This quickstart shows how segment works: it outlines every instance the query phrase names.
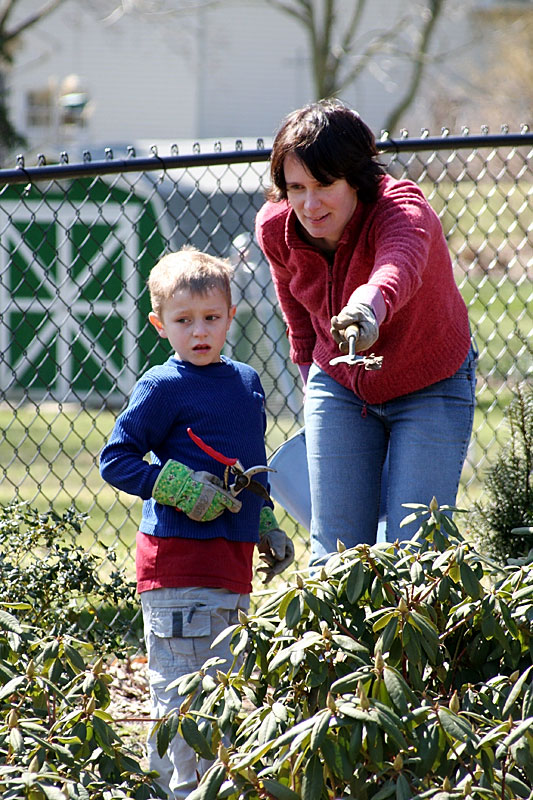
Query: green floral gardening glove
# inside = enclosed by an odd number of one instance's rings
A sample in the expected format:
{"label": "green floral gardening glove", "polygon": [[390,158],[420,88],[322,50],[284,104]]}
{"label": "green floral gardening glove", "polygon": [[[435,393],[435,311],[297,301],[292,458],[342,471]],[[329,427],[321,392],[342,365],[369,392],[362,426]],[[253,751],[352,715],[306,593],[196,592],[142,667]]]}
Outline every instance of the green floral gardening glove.
{"label": "green floral gardening glove", "polygon": [[215,519],[223,513],[226,509],[233,513],[237,513],[242,507],[242,503],[224,488],[221,480],[216,476],[204,471],[194,471],[178,461],[168,460],[163,467],[153,487],[152,496],[155,501],[164,505],[172,506],[182,511],[191,519],[201,522],[208,522]]}
{"label": "green floral gardening glove", "polygon": [[258,547],[260,558],[266,566],[258,568],[258,572],[264,572],[263,584],[266,584],[290,565],[294,559],[294,546],[291,539],[279,527],[272,509],[265,505],[260,512],[259,534],[260,540]]}

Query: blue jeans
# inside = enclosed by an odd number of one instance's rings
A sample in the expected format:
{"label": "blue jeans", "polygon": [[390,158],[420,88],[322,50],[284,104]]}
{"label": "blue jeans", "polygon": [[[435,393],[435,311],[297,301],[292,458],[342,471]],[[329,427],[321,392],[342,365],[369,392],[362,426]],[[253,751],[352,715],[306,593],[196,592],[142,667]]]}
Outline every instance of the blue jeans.
{"label": "blue jeans", "polygon": [[410,539],[420,527],[416,521],[400,529],[400,521],[411,512],[401,506],[404,502],[429,504],[434,495],[439,505],[454,505],[472,428],[475,398],[475,370],[477,355],[472,346],[467,357],[454,375],[420,390],[378,405],[367,405],[351,391],[346,389],[315,365],[311,367],[307,384],[304,412],[311,499],[311,564],[323,563],[337,548],[337,539],[350,548],[360,543],[375,544],[379,514],[382,471],[388,455],[388,476],[386,482],[386,539],[390,541]]}

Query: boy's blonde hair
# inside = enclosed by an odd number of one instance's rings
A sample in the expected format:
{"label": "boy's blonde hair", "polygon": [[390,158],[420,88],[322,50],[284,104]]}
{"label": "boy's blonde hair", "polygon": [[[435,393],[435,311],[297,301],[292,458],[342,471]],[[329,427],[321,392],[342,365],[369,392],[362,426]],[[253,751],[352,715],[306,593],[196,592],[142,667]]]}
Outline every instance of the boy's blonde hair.
{"label": "boy's blonde hair", "polygon": [[213,289],[220,289],[225,295],[230,308],[232,303],[230,282],[233,274],[233,267],[228,260],[216,257],[202,252],[191,246],[187,245],[176,252],[166,254],[152,269],[148,281],[148,285],[153,313],[160,317],[163,303],[172,297],[175,291],[185,290],[195,294],[204,294]]}

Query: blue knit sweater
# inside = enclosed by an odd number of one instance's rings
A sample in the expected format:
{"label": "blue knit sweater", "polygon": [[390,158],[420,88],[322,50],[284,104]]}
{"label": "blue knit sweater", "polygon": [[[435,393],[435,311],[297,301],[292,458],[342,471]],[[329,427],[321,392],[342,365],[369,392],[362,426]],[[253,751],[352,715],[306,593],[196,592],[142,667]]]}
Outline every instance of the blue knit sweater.
{"label": "blue knit sweater", "polygon": [[[234,541],[258,541],[259,512],[266,502],[248,490],[241,491],[242,509],[236,514],[226,510],[219,518],[207,523],[195,522],[174,508],[157,503],[151,499],[152,490],[162,465],[169,459],[180,461],[194,470],[204,470],[223,478],[225,467],[194,444],[187,433],[187,426],[206,443],[226,456],[238,458],[245,468],[266,463],[264,439],[266,424],[263,389],[257,372],[249,366],[223,357],[220,362],[199,367],[172,356],[166,363],[149,369],[135,385],[128,406],[117,419],[110,438],[100,455],[100,471],[103,478],[118,489],[144,499],[142,519],[139,528],[143,533],[164,537],[177,537],[205,539],[221,536]],[[267,486],[267,473],[263,472],[254,477]],[[144,457],[151,453],[150,464]]]}

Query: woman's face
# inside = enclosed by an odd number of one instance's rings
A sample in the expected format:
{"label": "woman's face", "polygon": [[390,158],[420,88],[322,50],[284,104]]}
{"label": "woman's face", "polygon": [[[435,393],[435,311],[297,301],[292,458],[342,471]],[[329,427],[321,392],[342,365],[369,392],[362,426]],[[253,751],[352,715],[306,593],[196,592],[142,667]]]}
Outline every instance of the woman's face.
{"label": "woman's face", "polygon": [[283,167],[287,190],[287,198],[310,241],[322,249],[330,250],[335,249],[348,222],[351,218],[357,205],[357,192],[344,178],[335,180],[330,184],[324,184],[317,181],[298,157],[289,153],[285,158]]}

